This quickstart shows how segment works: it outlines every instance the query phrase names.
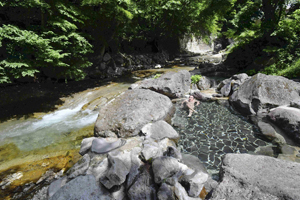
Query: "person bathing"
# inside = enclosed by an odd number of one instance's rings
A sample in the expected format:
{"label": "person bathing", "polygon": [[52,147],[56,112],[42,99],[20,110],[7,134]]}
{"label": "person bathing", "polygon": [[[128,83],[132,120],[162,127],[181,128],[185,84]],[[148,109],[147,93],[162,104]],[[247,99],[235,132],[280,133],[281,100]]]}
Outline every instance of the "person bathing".
{"label": "person bathing", "polygon": [[194,98],[194,96],[190,95],[188,100],[186,100],[181,103],[181,107],[183,107],[184,104],[189,110],[189,114],[188,117],[191,117],[192,113],[195,112],[197,113],[198,112],[194,110],[195,104],[195,102],[197,107],[200,103],[199,101]]}

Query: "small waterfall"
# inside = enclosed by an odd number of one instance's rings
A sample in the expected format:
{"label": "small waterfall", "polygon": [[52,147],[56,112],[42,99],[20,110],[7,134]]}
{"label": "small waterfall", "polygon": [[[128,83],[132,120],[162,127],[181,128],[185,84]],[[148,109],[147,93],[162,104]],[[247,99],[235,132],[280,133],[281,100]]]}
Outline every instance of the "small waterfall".
{"label": "small waterfall", "polygon": [[213,45],[211,44],[206,44],[201,38],[197,38],[194,36],[184,36],[184,38],[180,40],[180,44],[181,48],[183,51],[187,51],[195,53],[204,53],[210,51],[212,51],[213,47]]}

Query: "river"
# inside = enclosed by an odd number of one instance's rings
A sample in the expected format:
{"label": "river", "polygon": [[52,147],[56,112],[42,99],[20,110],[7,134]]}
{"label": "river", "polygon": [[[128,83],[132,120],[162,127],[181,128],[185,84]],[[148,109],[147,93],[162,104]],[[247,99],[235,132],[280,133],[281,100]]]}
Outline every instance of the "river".
{"label": "river", "polygon": [[55,106],[59,108],[53,112],[43,113],[31,113],[28,117],[14,118],[0,123],[0,199],[24,199],[32,197],[32,194],[54,177],[64,172],[80,159],[79,150],[82,139],[93,136],[94,124],[97,118],[99,108],[115,98],[127,89],[133,82],[158,73],[164,73],[169,71],[186,70],[193,70],[194,67],[175,66],[170,68],[143,70],[133,72],[131,77],[121,79],[117,82],[110,82],[99,87],[96,87],[72,94],[65,98],[62,98],[63,104]]}

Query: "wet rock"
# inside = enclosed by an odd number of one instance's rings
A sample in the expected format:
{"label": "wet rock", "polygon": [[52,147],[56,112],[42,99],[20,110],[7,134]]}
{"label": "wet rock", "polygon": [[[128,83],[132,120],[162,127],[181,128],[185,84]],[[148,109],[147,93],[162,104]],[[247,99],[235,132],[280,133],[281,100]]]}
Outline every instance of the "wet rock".
{"label": "wet rock", "polygon": [[269,109],[277,106],[284,105],[289,105],[293,101],[299,101],[300,99],[299,93],[300,89],[300,84],[298,83],[283,77],[277,76],[266,75],[258,73],[250,79],[246,80],[239,88],[237,91],[232,94],[229,100],[231,104],[235,109],[244,114],[254,114],[258,113],[261,109]]}
{"label": "wet rock", "polygon": [[89,151],[92,145],[92,143],[95,138],[96,137],[91,137],[89,138],[84,138],[81,143],[81,147],[79,153],[79,154],[83,156],[84,155]]}
{"label": "wet rock", "polygon": [[191,77],[190,73],[186,70],[182,70],[178,72],[171,72],[164,74],[158,78],[156,79],[147,79],[143,81],[139,84],[138,88],[146,89],[150,89],[157,92],[165,95],[171,98],[175,98],[182,97],[188,92],[190,87],[191,81],[190,77]]}
{"label": "wet rock", "polygon": [[131,168],[131,163],[130,152],[123,152],[116,150],[114,151],[113,151],[108,154],[108,158],[109,166],[105,176],[100,181],[107,189],[111,189],[112,187],[117,185],[118,186],[125,182],[127,176]]}
{"label": "wet rock", "polygon": [[286,161],[266,156],[262,156],[245,154],[226,154],[223,160],[221,170],[221,182],[214,191],[211,199],[215,200],[226,199],[234,199],[232,200],[244,199],[300,199],[299,189],[300,191],[300,185],[294,184],[300,181],[300,163]]}
{"label": "wet rock", "polygon": [[90,161],[90,156],[87,154],[85,154],[72,168],[68,170],[67,175],[68,175],[68,179],[72,179],[80,175],[85,175],[87,170],[88,170],[89,165]]}
{"label": "wet rock", "polygon": [[209,101],[213,100],[213,96],[208,94],[201,93],[200,91],[196,91],[191,94],[195,97],[195,99],[202,101]]}
{"label": "wet rock", "polygon": [[166,122],[162,120],[160,120],[154,123],[150,123],[144,126],[141,131],[146,137],[147,138],[151,138],[155,140],[161,140],[165,138],[168,138],[173,140],[178,141],[180,137],[179,135],[173,127]]}
{"label": "wet rock", "polygon": [[52,197],[58,190],[66,184],[68,179],[66,178],[68,177],[65,177],[61,178],[51,183],[48,189],[47,195],[48,193],[48,198]]}
{"label": "wet rock", "polygon": [[100,109],[98,118],[95,124],[95,136],[101,136],[106,137],[105,132],[108,130],[113,132],[119,136],[117,137],[131,137],[137,135],[142,127],[148,123],[157,121],[165,118],[171,112],[172,104],[171,100],[165,96],[149,90],[136,89],[134,90],[129,90],[106,106]]}
{"label": "wet rock", "polygon": [[269,139],[275,142],[276,143],[281,144],[285,144],[286,142],[285,138],[281,135],[278,133],[277,132],[273,126],[268,123],[262,122],[264,121],[259,121],[258,124],[258,126],[262,134]]}
{"label": "wet rock", "polygon": [[153,200],[157,199],[156,194],[156,187],[152,176],[150,170],[149,171],[150,166],[146,165],[145,165],[140,169],[141,171],[139,174],[130,186],[129,185],[128,192],[128,196],[130,199],[139,200]]}
{"label": "wet rock", "polygon": [[173,185],[173,187],[165,183],[162,183],[162,184],[159,189],[157,194],[157,198],[160,200],[175,200],[174,187]]}
{"label": "wet rock", "polygon": [[110,200],[111,196],[102,191],[101,190],[99,186],[97,185],[95,177],[92,175],[87,175],[85,176],[79,176],[69,182],[57,191],[49,200],[66,199],[87,199],[92,200],[105,199]]}
{"label": "wet rock", "polygon": [[299,144],[300,144],[300,109],[284,106],[280,106],[269,111],[268,118],[272,121],[286,133],[290,138],[294,140]]}

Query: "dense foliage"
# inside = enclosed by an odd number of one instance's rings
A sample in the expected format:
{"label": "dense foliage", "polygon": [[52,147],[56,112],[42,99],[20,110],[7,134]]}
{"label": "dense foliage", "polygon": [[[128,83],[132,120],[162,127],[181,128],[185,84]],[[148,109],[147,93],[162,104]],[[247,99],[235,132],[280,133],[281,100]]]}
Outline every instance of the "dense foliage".
{"label": "dense foliage", "polygon": [[[165,48],[173,49],[172,44],[185,34],[194,34],[204,36],[208,38],[211,33],[219,30],[219,23],[223,16],[224,12],[230,9],[232,5],[231,0],[142,0],[83,0],[79,1],[71,0],[26,0],[22,1],[16,0],[1,0],[0,5],[0,48],[1,52],[0,73],[0,83],[10,82],[23,77],[35,77],[39,76],[79,80],[85,76],[83,69],[91,64],[87,59],[89,54],[93,51],[102,57],[106,51],[116,52],[122,50],[124,42],[130,49],[139,50],[137,45],[151,42],[158,52]],[[135,45],[130,44],[135,41]]]}
{"label": "dense foliage", "polygon": [[[230,49],[228,58],[235,67],[242,69],[248,69],[248,72],[259,71],[264,73],[276,75],[284,75],[290,77],[300,77],[300,71],[298,61],[300,59],[299,44],[299,21],[300,13],[299,7],[300,3],[299,0],[237,0],[232,10],[228,12],[226,17],[227,21],[224,25],[226,32],[223,33],[229,38],[231,38],[236,42]],[[244,54],[239,56],[239,52]]]}
{"label": "dense foliage", "polygon": [[252,49],[256,49],[250,57],[239,57],[246,67],[254,63],[257,57],[266,56],[273,59],[274,64],[265,69],[265,73],[277,73],[293,65],[296,70],[299,65],[299,8],[299,0],[288,1],[284,0],[141,0],[22,0],[0,0],[0,83],[8,83],[28,77],[37,78],[73,79],[78,80],[85,77],[84,69],[92,64],[88,59],[93,52],[102,58],[105,52],[109,51],[115,53],[121,51],[141,51],[146,44],[151,44],[157,52],[165,49],[174,50],[178,45],[178,38],[191,34],[208,39],[212,34],[218,34],[234,40],[235,44],[231,50],[233,57],[238,57],[233,54],[250,45]]}

